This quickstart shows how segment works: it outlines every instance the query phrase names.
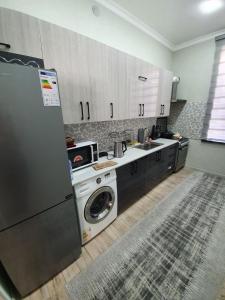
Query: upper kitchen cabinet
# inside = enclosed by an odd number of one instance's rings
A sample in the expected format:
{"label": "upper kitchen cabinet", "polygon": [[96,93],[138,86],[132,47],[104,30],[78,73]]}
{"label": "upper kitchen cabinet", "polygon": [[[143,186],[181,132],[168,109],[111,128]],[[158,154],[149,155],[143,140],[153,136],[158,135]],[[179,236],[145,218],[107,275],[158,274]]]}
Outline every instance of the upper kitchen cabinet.
{"label": "upper kitchen cabinet", "polygon": [[90,95],[90,85],[88,73],[88,68],[86,54],[86,49],[83,44],[79,35],[71,31],[55,25],[46,22],[40,21],[40,27],[43,52],[43,56],[46,68],[52,68],[57,71],[62,108],[64,123],[69,124],[90,121],[92,113],[92,108],[89,103]]}
{"label": "upper kitchen cabinet", "polygon": [[3,8],[0,8],[0,51],[7,51],[19,54],[33,57],[42,58],[42,54],[40,36],[39,28],[38,19],[35,18],[22,13],[7,9]]}
{"label": "upper kitchen cabinet", "polygon": [[93,114],[93,118],[90,120],[100,121],[104,121],[109,120],[118,119],[118,92],[117,75],[116,68],[118,64],[118,58],[117,51],[103,44],[91,39],[82,37],[83,42],[81,42],[86,50],[85,50],[88,67],[90,87],[90,99],[89,99]]}
{"label": "upper kitchen cabinet", "polygon": [[86,47],[88,64],[89,68],[90,88],[91,97],[90,101],[92,106],[95,121],[102,121],[124,119],[129,117],[128,111],[127,90],[126,63],[126,54],[108,46],[91,39],[86,38]]}
{"label": "upper kitchen cabinet", "polygon": [[172,87],[173,73],[169,71],[164,69],[160,69],[160,95],[157,107],[157,116],[162,117],[170,116],[169,115],[170,111],[171,97]]}
{"label": "upper kitchen cabinet", "polygon": [[154,71],[154,67],[150,64],[134,57],[128,56],[128,79],[129,85],[128,89],[129,97],[129,108],[130,118],[135,118],[156,117],[157,103],[159,96],[159,83],[155,77]]}
{"label": "upper kitchen cabinet", "polygon": [[118,99],[119,95],[118,80],[118,68],[120,63],[120,59],[118,51],[103,44],[79,34],[49,23],[40,21],[40,27],[44,61],[46,68],[52,68],[56,69],[58,76],[60,93],[62,104],[63,117],[66,124],[99,121],[111,120],[119,118]]}

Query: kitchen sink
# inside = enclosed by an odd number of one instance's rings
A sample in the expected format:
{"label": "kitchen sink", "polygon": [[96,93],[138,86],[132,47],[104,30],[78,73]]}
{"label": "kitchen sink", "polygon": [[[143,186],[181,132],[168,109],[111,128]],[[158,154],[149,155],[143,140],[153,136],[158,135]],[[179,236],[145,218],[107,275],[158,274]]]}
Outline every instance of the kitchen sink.
{"label": "kitchen sink", "polygon": [[162,145],[164,144],[159,143],[151,142],[153,143],[149,143],[141,144],[134,147],[136,148],[141,149],[143,150],[147,150],[145,151],[152,149],[153,149]]}

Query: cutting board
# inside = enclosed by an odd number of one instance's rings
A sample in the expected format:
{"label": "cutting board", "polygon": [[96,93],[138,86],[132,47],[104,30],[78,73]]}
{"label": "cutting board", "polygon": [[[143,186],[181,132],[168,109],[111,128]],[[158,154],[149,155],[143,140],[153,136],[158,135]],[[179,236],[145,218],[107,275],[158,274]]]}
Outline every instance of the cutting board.
{"label": "cutting board", "polygon": [[98,171],[99,170],[106,168],[111,167],[118,164],[116,163],[118,162],[112,161],[105,161],[107,162],[99,163],[98,163],[93,166],[94,170]]}

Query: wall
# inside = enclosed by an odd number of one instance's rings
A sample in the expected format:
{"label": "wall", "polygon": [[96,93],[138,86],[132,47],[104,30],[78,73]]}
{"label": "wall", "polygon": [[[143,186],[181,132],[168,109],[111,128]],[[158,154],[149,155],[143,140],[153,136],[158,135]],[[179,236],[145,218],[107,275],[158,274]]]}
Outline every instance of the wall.
{"label": "wall", "polygon": [[201,142],[201,133],[210,84],[212,68],[214,59],[215,46],[215,42],[213,39],[178,51],[173,54],[173,58],[172,67],[174,74],[181,77],[181,81],[178,87],[178,98],[183,99],[187,99],[187,103],[174,103],[171,107],[171,114],[168,122],[169,128],[173,131],[178,131],[185,136],[191,138],[189,153],[187,159],[187,166],[194,167],[209,172],[225,175],[225,145],[216,144]]}
{"label": "wall", "polygon": [[[76,141],[79,140],[86,139],[97,140],[99,144],[100,151],[105,151],[112,150],[113,148],[114,141],[120,139],[125,139],[126,135],[124,134],[124,130],[128,129],[132,129],[135,135],[135,139],[137,136],[138,128],[147,128],[151,129],[152,125],[155,123],[156,119],[154,118],[147,118],[143,119],[135,119],[129,120],[109,121],[92,123],[78,124],[65,125],[65,130],[66,136],[71,136],[75,137]],[[111,132],[116,132],[120,134],[113,138],[110,135]]]}
{"label": "wall", "polygon": [[171,51],[152,38],[129,23],[103,7],[100,7],[100,16],[96,18],[93,14],[91,8],[96,3],[91,0],[47,0],[0,0],[0,6],[20,11],[44,20],[64,27],[70,29],[99,41],[159,66],[164,68],[171,69],[172,54]]}

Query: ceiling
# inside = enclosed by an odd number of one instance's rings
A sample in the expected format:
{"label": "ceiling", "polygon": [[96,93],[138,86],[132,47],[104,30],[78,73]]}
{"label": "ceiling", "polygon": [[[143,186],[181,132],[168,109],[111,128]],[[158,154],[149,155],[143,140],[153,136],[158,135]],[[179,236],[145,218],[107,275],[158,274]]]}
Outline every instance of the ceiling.
{"label": "ceiling", "polygon": [[135,20],[145,26],[159,34],[162,38],[166,40],[174,47],[178,46],[182,44],[201,37],[218,31],[225,30],[225,0],[221,0],[224,2],[224,6],[216,12],[209,14],[202,14],[199,9],[199,5],[203,0],[105,0],[104,2],[115,6],[117,10],[121,10],[123,13],[127,13],[130,18],[134,17]]}

